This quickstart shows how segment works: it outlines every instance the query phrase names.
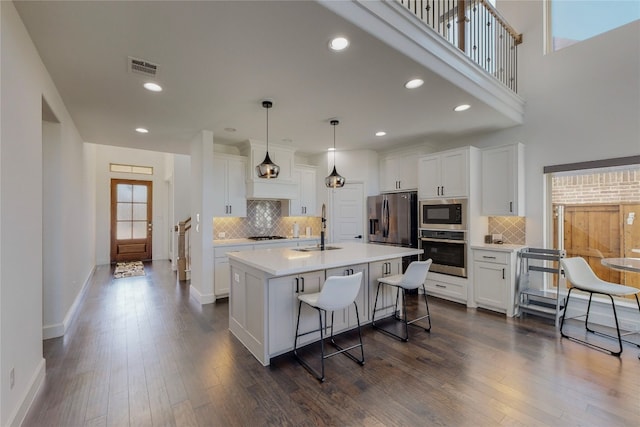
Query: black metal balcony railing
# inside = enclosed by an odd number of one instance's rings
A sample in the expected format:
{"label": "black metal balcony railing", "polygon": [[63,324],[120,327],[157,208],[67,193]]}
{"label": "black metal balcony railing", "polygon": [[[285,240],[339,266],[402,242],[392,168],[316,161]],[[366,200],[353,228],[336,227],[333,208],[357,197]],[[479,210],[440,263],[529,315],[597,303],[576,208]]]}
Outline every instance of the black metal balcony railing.
{"label": "black metal balcony railing", "polygon": [[460,49],[472,60],[512,90],[517,93],[517,47],[522,41],[522,35],[518,33],[503,19],[492,5],[486,0],[397,0],[424,22],[452,44]]}

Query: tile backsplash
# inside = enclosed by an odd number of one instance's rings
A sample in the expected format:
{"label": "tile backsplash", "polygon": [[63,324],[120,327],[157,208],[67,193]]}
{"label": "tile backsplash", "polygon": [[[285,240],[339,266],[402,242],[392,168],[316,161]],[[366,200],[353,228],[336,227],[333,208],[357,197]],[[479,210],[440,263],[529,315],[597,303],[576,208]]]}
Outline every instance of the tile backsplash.
{"label": "tile backsplash", "polygon": [[214,239],[219,239],[218,235],[221,231],[225,233],[224,239],[232,239],[245,238],[249,236],[270,235],[291,236],[293,232],[293,226],[297,221],[301,236],[305,235],[306,227],[311,227],[311,235],[320,235],[321,217],[282,217],[282,203],[277,200],[247,200],[247,217],[243,218],[239,218],[217,217],[213,219]]}
{"label": "tile backsplash", "polygon": [[502,234],[504,244],[509,244],[524,245],[526,242],[526,217],[488,217],[488,234]]}

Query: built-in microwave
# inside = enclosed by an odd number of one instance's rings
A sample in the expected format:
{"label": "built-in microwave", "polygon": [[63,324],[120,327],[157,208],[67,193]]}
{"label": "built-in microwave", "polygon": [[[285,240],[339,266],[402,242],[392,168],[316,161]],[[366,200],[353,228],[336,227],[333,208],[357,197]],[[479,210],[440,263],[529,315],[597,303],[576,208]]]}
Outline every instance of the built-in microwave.
{"label": "built-in microwave", "polygon": [[419,202],[419,228],[428,229],[461,230],[467,230],[467,199],[437,199],[433,200],[424,200]]}

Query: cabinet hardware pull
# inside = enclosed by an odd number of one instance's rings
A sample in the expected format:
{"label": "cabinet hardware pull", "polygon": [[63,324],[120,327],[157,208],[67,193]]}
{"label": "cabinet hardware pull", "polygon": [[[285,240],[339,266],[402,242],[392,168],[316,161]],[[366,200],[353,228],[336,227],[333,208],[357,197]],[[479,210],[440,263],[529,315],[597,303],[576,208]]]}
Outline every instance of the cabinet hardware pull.
{"label": "cabinet hardware pull", "polygon": [[232,205],[229,205],[229,214],[232,214]]}
{"label": "cabinet hardware pull", "polygon": [[442,191],[441,189],[441,195],[444,196],[445,195],[444,192],[444,186],[441,187]]}
{"label": "cabinet hardware pull", "polygon": [[511,200],[510,205],[510,211],[512,214],[513,210],[513,203]]}
{"label": "cabinet hardware pull", "polygon": [[496,259],[496,257],[494,256],[484,256],[483,254],[483,258],[488,259]]}
{"label": "cabinet hardware pull", "polygon": [[505,270],[503,267],[502,272],[502,278],[504,281],[505,277]]}
{"label": "cabinet hardware pull", "polygon": [[295,278],[296,287],[296,291],[294,292],[299,293],[299,279],[297,278]]}
{"label": "cabinet hardware pull", "polygon": [[436,283],[436,287],[443,288],[447,289],[446,288],[446,287],[445,285],[437,284]]}
{"label": "cabinet hardware pull", "polygon": [[303,277],[299,280],[301,280],[302,286],[302,291],[304,294],[305,290],[305,284],[304,277]]}

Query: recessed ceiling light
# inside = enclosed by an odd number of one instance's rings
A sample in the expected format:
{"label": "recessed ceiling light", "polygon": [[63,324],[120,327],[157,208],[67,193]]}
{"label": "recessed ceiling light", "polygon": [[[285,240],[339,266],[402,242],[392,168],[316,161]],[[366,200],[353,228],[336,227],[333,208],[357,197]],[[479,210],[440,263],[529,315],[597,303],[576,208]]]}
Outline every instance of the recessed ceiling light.
{"label": "recessed ceiling light", "polygon": [[160,92],[163,90],[161,86],[155,83],[151,82],[144,83],[144,88],[150,91],[155,92]]}
{"label": "recessed ceiling light", "polygon": [[136,131],[136,132],[144,134],[148,133],[149,131],[148,129],[140,127],[139,127],[135,129]]}
{"label": "recessed ceiling light", "polygon": [[384,131],[379,131],[375,133],[375,136],[382,137],[380,136],[385,136],[386,134],[386,132]]}
{"label": "recessed ceiling light", "polygon": [[224,128],[225,131],[230,132],[235,132],[238,130],[235,128],[231,127],[228,127]]}
{"label": "recessed ceiling light", "polygon": [[409,80],[409,81],[405,83],[405,88],[412,89],[418,88],[424,84],[424,82],[422,79],[416,78],[415,79]]}
{"label": "recessed ceiling light", "polygon": [[330,147],[329,149],[328,147],[328,151],[335,151],[335,148],[334,147]]}
{"label": "recessed ceiling light", "polygon": [[349,46],[349,40],[344,37],[334,37],[329,43],[329,48],[335,51],[341,51],[345,49]]}
{"label": "recessed ceiling light", "polygon": [[468,104],[463,104],[456,106],[453,111],[460,112],[470,109],[470,105]]}

